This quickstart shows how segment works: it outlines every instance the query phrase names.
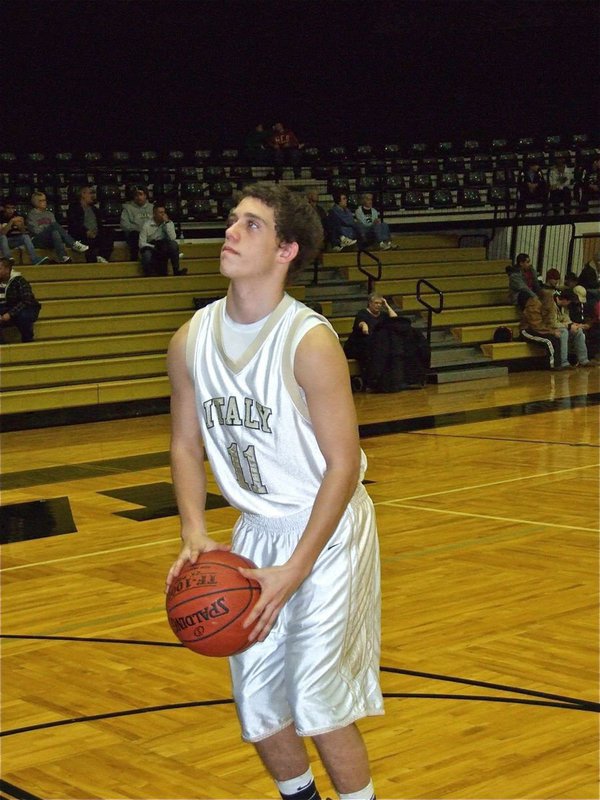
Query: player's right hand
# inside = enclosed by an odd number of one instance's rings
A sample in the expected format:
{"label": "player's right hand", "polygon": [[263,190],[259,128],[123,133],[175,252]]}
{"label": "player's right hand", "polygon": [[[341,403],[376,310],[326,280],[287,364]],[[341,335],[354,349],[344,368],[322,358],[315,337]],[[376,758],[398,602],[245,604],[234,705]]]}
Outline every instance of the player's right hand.
{"label": "player's right hand", "polygon": [[202,552],[207,552],[213,550],[229,551],[231,548],[230,544],[218,543],[205,534],[202,534],[184,538],[183,546],[177,558],[171,567],[166,578],[165,593],[167,593],[173,580],[177,577],[186,563],[194,564]]}

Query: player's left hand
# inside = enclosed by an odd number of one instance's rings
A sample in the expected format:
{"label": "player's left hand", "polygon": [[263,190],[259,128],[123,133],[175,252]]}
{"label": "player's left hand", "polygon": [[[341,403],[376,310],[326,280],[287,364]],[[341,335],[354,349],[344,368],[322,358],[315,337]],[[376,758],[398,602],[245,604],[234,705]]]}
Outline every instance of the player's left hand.
{"label": "player's left hand", "polygon": [[248,638],[250,642],[265,640],[273,627],[281,610],[287,601],[298,588],[306,576],[295,567],[288,564],[283,565],[256,569],[239,568],[239,572],[245,577],[257,580],[261,586],[260,598],[244,624],[244,628],[252,628]]}

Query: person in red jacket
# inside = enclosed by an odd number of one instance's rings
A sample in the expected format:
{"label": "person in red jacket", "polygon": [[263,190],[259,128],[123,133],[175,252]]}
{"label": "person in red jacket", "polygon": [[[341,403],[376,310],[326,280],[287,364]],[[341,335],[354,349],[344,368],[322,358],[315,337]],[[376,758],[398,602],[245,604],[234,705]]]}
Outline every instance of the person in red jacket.
{"label": "person in red jacket", "polygon": [[300,159],[301,155],[300,150],[304,147],[304,143],[300,143],[294,132],[290,129],[285,127],[282,122],[277,122],[273,127],[273,135],[268,143],[273,148],[276,171],[276,177],[281,178],[283,164],[286,162],[292,166],[295,177],[300,177]]}

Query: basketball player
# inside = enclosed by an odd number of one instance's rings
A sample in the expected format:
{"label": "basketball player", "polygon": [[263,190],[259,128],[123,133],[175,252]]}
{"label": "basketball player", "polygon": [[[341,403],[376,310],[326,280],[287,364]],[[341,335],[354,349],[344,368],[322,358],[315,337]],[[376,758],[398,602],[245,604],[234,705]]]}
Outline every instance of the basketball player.
{"label": "basketball player", "polygon": [[228,548],[207,536],[204,511],[206,488],[203,446],[222,495],[242,513],[233,531],[232,550],[253,560],[259,568],[240,572],[261,582],[261,595],[247,623],[254,646],[230,659],[234,695],[245,741],[252,742],[284,799],[315,800],[319,798],[302,737],[311,736],[340,798],[374,799],[366,749],[355,723],[361,717],[384,713],[379,681],[380,619],[379,557],[373,506],[361,483],[367,461],[360,449],[346,359],[329,322],[285,293],[284,286],[293,274],[311,263],[324,235],[317,215],[304,198],[283,187],[257,184],[248,188],[230,216],[221,253],[221,273],[231,279],[227,296],[201,310],[175,334],[169,347],[168,366],[172,389],[172,472],[181,520],[182,548],[167,577],[168,586],[187,561],[194,563],[200,552]]}

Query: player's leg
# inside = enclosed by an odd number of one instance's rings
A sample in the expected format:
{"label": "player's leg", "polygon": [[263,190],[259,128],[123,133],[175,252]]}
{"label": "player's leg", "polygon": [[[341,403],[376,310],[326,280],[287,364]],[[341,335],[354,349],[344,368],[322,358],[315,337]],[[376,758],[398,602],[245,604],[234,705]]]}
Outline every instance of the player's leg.
{"label": "player's leg", "polygon": [[326,547],[318,558],[311,574],[285,606],[289,617],[286,662],[288,696],[298,732],[313,739],[329,774],[340,796],[368,800],[374,795],[366,749],[355,723],[360,717],[383,714],[383,702],[379,682],[379,563],[376,528],[373,506],[363,487],[359,486],[347,510]]}
{"label": "player's leg", "polygon": [[319,800],[320,796],[317,790],[303,739],[298,736],[292,724],[277,733],[261,741],[253,743],[257,752],[266,768],[275,781],[282,797],[286,800]]}
{"label": "player's leg", "polygon": [[357,800],[371,800],[374,796],[374,790],[370,775],[370,769],[367,751],[361,735],[355,724],[313,737],[314,742],[324,765],[340,797],[350,795]]}
{"label": "player's leg", "polygon": [[[237,710],[242,729],[242,738],[252,743],[285,800],[320,800],[309,763],[304,741],[296,732],[288,699],[285,670],[287,635],[287,611],[284,607],[267,639],[232,657],[229,661]],[[303,513],[300,523],[295,523],[294,517],[288,517],[283,525],[280,518],[269,519],[253,517],[251,521],[240,520],[235,528],[232,546],[233,551],[246,556],[260,566],[283,562],[290,556],[309,515]]]}

